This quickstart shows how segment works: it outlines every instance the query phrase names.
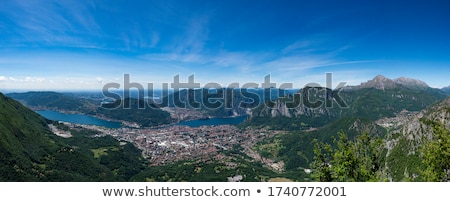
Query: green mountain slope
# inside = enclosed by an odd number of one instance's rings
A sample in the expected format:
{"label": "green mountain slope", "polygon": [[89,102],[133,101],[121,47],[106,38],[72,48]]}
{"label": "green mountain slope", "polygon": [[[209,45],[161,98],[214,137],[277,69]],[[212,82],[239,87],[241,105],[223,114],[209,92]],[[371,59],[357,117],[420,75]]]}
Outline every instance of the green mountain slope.
{"label": "green mountain slope", "polygon": [[[266,139],[257,146],[256,150],[264,156],[273,159],[285,161],[285,169],[288,171],[295,171],[302,172],[298,169],[309,168],[311,162],[314,155],[313,150],[314,144],[313,142],[315,138],[320,142],[334,144],[333,140],[338,137],[339,132],[343,131],[348,135],[350,139],[354,139],[358,135],[362,134],[366,132],[370,135],[374,136],[383,137],[387,134],[387,130],[377,125],[373,122],[367,119],[355,118],[342,118],[315,130],[300,132],[291,132],[277,136],[271,139]],[[273,145],[274,143],[278,144],[277,149],[273,149],[274,147],[269,147],[266,145]]]}
{"label": "green mountain slope", "polygon": [[[423,86],[401,84],[381,76],[378,76],[372,80],[357,86],[343,88],[340,92],[333,92],[324,88],[309,88],[301,89],[298,93],[293,96],[278,99],[273,103],[262,105],[252,111],[252,117],[242,126],[267,126],[273,129],[293,130],[306,129],[310,127],[318,127],[337,119],[342,118],[350,118],[355,117],[367,119],[374,121],[386,117],[394,117],[399,113],[403,111],[419,111],[439,101],[443,100],[447,95],[441,90]],[[330,108],[324,104],[330,100],[330,92],[338,95],[347,105],[346,107],[339,106],[337,102],[333,100],[333,104]],[[314,107],[310,106],[305,100],[313,103],[317,101],[322,102],[322,104]]]}
{"label": "green mountain slope", "polygon": [[[120,146],[116,140],[107,137],[101,138],[91,138],[81,133],[73,132],[74,137],[66,139],[57,136],[52,133],[47,126],[47,121],[36,113],[23,106],[19,102],[0,94],[0,181],[119,181],[127,180],[133,175],[140,171],[142,164],[142,160],[139,160],[141,153],[130,144]],[[101,149],[106,153],[110,153],[104,158],[95,158],[94,149]],[[126,163],[126,167],[121,165]]]}
{"label": "green mountain slope", "polygon": [[135,122],[142,126],[148,127],[149,126],[153,126],[170,123],[172,120],[169,113],[158,108],[154,105],[149,103],[144,100],[140,100],[132,98],[125,98],[125,99],[117,101],[113,103],[104,104],[97,109],[96,113],[106,117],[115,119],[119,120],[123,120],[131,122]]}
{"label": "green mountain slope", "polygon": [[410,180],[419,181],[424,180],[422,171],[427,167],[423,163],[422,147],[427,142],[434,139],[436,135],[433,128],[438,124],[442,125],[446,131],[450,129],[450,98],[447,99],[432,106],[416,114],[404,117],[397,117],[389,122],[392,123],[391,128],[386,140],[388,148],[388,151],[386,161],[387,172],[389,173],[389,178],[394,181]]}
{"label": "green mountain slope", "polygon": [[[315,177],[321,176],[320,180],[329,181],[363,180],[387,181],[449,181],[450,177],[450,135],[450,98],[447,99],[419,112],[413,113],[403,113],[391,118],[385,118],[377,121],[342,118],[317,130],[308,132],[292,133],[276,136],[272,139],[267,139],[258,145],[257,149],[262,155],[277,160],[284,160],[287,171],[305,168],[311,160],[313,140],[318,140],[322,148],[321,152],[326,152],[321,154],[315,150],[313,173]],[[357,140],[364,133],[381,137],[378,149],[368,141]],[[340,129],[349,142],[343,141],[338,150],[333,140]],[[358,155],[365,156],[361,151],[370,152],[364,154],[376,154],[357,163],[351,159],[354,153],[358,159]],[[367,168],[377,168],[369,171],[373,173],[370,178],[359,178],[361,174],[367,173]],[[330,165],[330,169],[325,169],[321,166],[324,162]],[[366,164],[375,158],[374,164]],[[345,170],[345,176],[338,174]],[[330,143],[328,147],[322,146]]]}
{"label": "green mountain slope", "polygon": [[0,181],[29,181],[66,180],[70,181],[75,180],[109,180],[113,179],[112,173],[104,167],[100,166],[89,158],[56,140],[55,135],[48,129],[46,120],[12,99],[0,94],[0,158],[2,162],[0,166]]}

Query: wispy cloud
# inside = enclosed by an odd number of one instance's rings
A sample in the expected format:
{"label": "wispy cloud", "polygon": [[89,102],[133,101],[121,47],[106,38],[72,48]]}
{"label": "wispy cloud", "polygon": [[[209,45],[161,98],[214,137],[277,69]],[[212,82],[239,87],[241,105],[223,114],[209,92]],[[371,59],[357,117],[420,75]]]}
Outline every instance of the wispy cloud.
{"label": "wispy cloud", "polygon": [[340,65],[362,63],[367,63],[378,62],[375,60],[343,60],[338,57],[340,53],[352,47],[347,45],[319,53],[297,52],[300,50],[309,50],[315,48],[314,43],[309,41],[297,41],[280,50],[280,52],[285,54],[279,54],[275,52],[234,52],[222,50],[214,52],[202,51],[184,53],[175,51],[174,52],[161,54],[149,54],[142,56],[145,60],[171,63],[174,62],[188,64],[209,65],[212,69],[233,70],[242,73],[259,73],[263,74],[269,72],[288,72],[291,74],[296,72],[301,73],[304,71],[316,68]]}
{"label": "wispy cloud", "polygon": [[159,35],[158,33],[154,31],[155,32],[152,32],[150,43],[150,45],[148,45],[152,48],[155,47],[158,43],[160,39]]}
{"label": "wispy cloud", "polygon": [[302,49],[309,47],[310,47],[311,43],[311,41],[299,41],[295,42],[291,44],[282,50],[282,53],[287,54],[285,53],[289,53],[295,50]]}
{"label": "wispy cloud", "polygon": [[301,71],[310,69],[320,67],[326,66],[332,62],[332,59],[324,57],[300,56],[292,56],[290,57],[284,57],[278,58],[269,62],[262,64],[262,67],[267,70],[272,70],[272,71],[276,70],[287,71]]}
{"label": "wispy cloud", "polygon": [[180,33],[179,37],[176,37],[172,47],[170,47],[171,52],[181,54],[197,54],[202,52],[206,42],[208,38],[209,30],[208,25],[209,19],[206,15],[201,17],[192,17],[192,19],[189,19],[184,28],[184,33]]}
{"label": "wispy cloud", "polygon": [[91,11],[92,9],[89,4],[80,3],[77,1],[44,1],[39,0],[35,1],[17,1],[9,2],[9,5],[4,7],[1,10],[5,15],[14,25],[13,30],[22,38],[22,42],[40,43],[44,42],[48,44],[87,44],[90,42],[85,40],[82,36],[91,35],[100,35],[100,27],[96,22]]}

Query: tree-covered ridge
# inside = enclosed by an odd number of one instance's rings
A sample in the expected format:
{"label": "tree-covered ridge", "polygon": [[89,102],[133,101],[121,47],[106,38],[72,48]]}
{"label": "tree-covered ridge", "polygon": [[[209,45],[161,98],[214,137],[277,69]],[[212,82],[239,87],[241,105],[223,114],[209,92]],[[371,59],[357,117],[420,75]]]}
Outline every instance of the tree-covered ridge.
{"label": "tree-covered ridge", "polygon": [[48,181],[85,180],[90,181],[112,179],[107,176],[114,177],[108,170],[92,161],[83,154],[69,147],[63,143],[57,140],[56,136],[48,129],[45,119],[10,98],[0,94],[0,130],[1,138],[0,156],[2,163],[0,166],[0,181]]}
{"label": "tree-covered ridge", "polygon": [[[94,138],[91,136],[97,132],[84,130],[76,131],[71,131],[74,137],[66,139],[55,135],[48,129],[47,124],[52,122],[46,120],[36,113],[23,106],[18,102],[0,93],[0,181],[126,181],[142,169],[143,162],[140,156],[140,151],[135,148],[132,144],[120,145],[117,141],[110,137]],[[103,155],[96,158],[94,151],[103,150]]]}
{"label": "tree-covered ridge", "polygon": [[431,181],[450,182],[450,128],[439,122],[427,121],[427,124],[431,125],[434,135],[431,139],[426,141],[420,149],[421,154],[422,152],[423,164],[425,169],[422,172],[424,181]]}
{"label": "tree-covered ridge", "polygon": [[[423,164],[424,152],[423,148],[426,148],[428,144],[436,139],[443,139],[439,136],[445,135],[450,127],[450,98],[449,98],[432,106],[420,112],[409,117],[399,119],[399,123],[394,125],[389,128],[390,131],[385,141],[387,145],[386,169],[389,174],[389,179],[393,181],[417,181],[430,180],[430,178],[425,178],[425,174],[421,171],[425,170],[429,163]],[[433,155],[434,157],[438,157],[439,155]]]}
{"label": "tree-covered ridge", "polygon": [[60,110],[69,111],[76,111],[84,113],[88,113],[92,111],[96,108],[96,104],[90,100],[69,96],[61,93],[51,92],[29,92],[25,93],[10,93],[6,95],[12,98],[21,102],[27,106],[34,108],[44,108]]}
{"label": "tree-covered ridge", "polygon": [[[298,171],[309,168],[314,156],[314,142],[318,141],[325,144],[329,144],[334,147],[337,146],[333,140],[338,138],[338,132],[345,131],[350,139],[355,139],[359,134],[367,133],[375,137],[385,137],[387,130],[379,126],[367,119],[351,118],[344,118],[332,122],[322,127],[305,131],[289,132],[276,136],[273,138],[265,140],[257,145],[256,149],[261,154],[268,158],[284,161],[286,171]],[[276,150],[272,145],[277,142]]]}
{"label": "tree-covered ridge", "polygon": [[35,179],[41,172],[38,166],[44,159],[48,153],[57,151],[61,148],[52,142],[50,137],[52,134],[46,126],[47,124],[45,120],[37,114],[24,107],[19,103],[7,97],[0,93],[0,157],[1,161],[0,170],[0,180],[5,181],[12,180],[23,181]]}
{"label": "tree-covered ridge", "polygon": [[368,139],[366,134],[358,136],[353,140],[342,132],[336,146],[317,141],[314,150],[314,160],[311,165],[315,179],[321,181],[436,181],[446,182],[450,180],[450,99],[449,98],[403,121],[405,123],[390,129],[388,137],[381,139]]}
{"label": "tree-covered ridge", "polygon": [[[335,141],[338,146],[334,147],[326,143],[316,141],[314,148],[314,160],[311,165],[312,171],[312,175],[315,180],[328,182],[335,181],[355,181],[359,182],[374,181],[385,181],[389,180],[400,181],[417,181],[450,182],[450,129],[441,123],[428,120],[423,120],[425,124],[431,126],[433,135],[430,140],[424,140],[423,144],[418,147],[417,154],[408,154],[410,147],[405,139],[387,155],[386,143],[385,139],[375,138],[365,134],[359,135],[354,141],[350,140],[346,134],[340,133],[339,139]],[[405,173],[409,172],[405,177]]]}
{"label": "tree-covered ridge", "polygon": [[392,118],[386,118],[386,122],[376,122],[369,119],[353,118],[342,118],[322,127],[312,128],[303,127],[303,131],[295,132],[289,132],[263,140],[254,149],[267,158],[285,162],[285,171],[295,171],[300,172],[304,169],[311,168],[317,172],[313,175],[315,180],[332,181],[446,181],[448,176],[448,143],[450,123],[450,98],[435,104],[422,111]]}
{"label": "tree-covered ridge", "polygon": [[122,100],[118,100],[113,103],[104,104],[97,109],[96,113],[100,114],[103,116],[119,120],[124,120],[137,123],[142,126],[147,127],[151,126],[155,126],[172,122],[171,117],[169,113],[160,109],[155,105],[148,102],[142,99],[126,98]]}
{"label": "tree-covered ridge", "polygon": [[328,182],[335,181],[345,182],[346,181],[358,182],[377,181],[384,181],[386,178],[383,172],[384,164],[384,143],[381,138],[368,135],[367,133],[357,136],[355,140],[350,140],[345,133],[340,133],[338,139],[335,139],[336,147],[333,147],[329,144],[316,141],[314,148],[314,160],[311,165],[313,172],[313,176],[316,180]]}

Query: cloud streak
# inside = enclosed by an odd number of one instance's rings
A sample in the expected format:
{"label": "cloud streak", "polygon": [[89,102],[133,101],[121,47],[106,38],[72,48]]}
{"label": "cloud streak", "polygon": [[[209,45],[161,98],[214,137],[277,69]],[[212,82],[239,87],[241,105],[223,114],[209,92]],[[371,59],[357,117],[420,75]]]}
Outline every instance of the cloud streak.
{"label": "cloud streak", "polygon": [[[448,30],[438,25],[437,19],[448,16],[448,12],[441,12],[442,16],[435,16],[431,18],[412,16],[408,10],[398,9],[380,16],[372,4],[362,3],[354,9],[330,1],[328,7],[314,3],[306,4],[300,1],[283,4],[268,2],[255,6],[254,2],[231,2],[140,1],[131,3],[122,1],[91,2],[44,0],[29,1],[21,0],[7,0],[0,7],[0,28],[2,32],[0,39],[0,64],[2,88],[6,85],[20,87],[49,87],[60,86],[74,88],[98,88],[109,81],[122,79],[124,73],[129,74],[137,81],[170,82],[173,76],[195,74],[198,80],[219,80],[223,83],[247,81],[251,79],[259,80],[269,73],[275,78],[288,81],[313,75],[321,75],[325,72],[353,72],[363,74],[356,69],[374,70],[373,73],[395,77],[413,73],[405,68],[412,64],[420,77],[448,70],[448,47],[441,46],[448,41]],[[441,78],[432,80],[446,85],[448,79],[444,73],[433,75]],[[404,37],[405,30],[415,30],[414,37]],[[427,29],[417,28],[415,21],[422,23]],[[429,71],[429,67],[443,67],[438,71]],[[421,72],[418,62],[424,60],[420,64],[428,70]]]}
{"label": "cloud streak", "polygon": [[3,8],[14,8],[12,9],[2,9],[2,11],[11,21],[15,23],[15,32],[17,33],[29,43],[42,42],[49,44],[86,44],[89,42],[79,36],[88,33],[91,35],[99,35],[100,31],[100,26],[97,25],[88,5],[75,2],[61,1],[18,1],[8,2],[12,4]]}

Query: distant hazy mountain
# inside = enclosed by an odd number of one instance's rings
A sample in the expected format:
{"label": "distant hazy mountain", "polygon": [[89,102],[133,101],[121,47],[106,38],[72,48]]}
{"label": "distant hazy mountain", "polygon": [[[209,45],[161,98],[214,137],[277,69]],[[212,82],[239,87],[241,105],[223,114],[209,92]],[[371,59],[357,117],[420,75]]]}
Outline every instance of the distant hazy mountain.
{"label": "distant hazy mountain", "polygon": [[146,101],[132,98],[126,98],[122,100],[117,100],[113,103],[108,103],[103,105],[104,107],[94,101],[74,96],[69,96],[61,93],[51,92],[28,92],[26,93],[15,93],[7,94],[7,96],[17,100],[29,107],[33,109],[46,109],[76,112],[102,116],[113,119],[131,122],[135,122],[142,126],[151,126],[170,123],[171,119],[170,114],[156,107],[153,108],[146,105]]}
{"label": "distant hazy mountain", "polygon": [[117,101],[113,103],[104,104],[95,111],[95,113],[110,118],[132,122],[138,123],[139,125],[147,127],[170,123],[172,121],[171,117],[169,113],[160,109],[155,106],[151,107],[148,104],[145,100],[140,100],[133,98],[125,98],[125,99]]}
{"label": "distant hazy mountain", "polygon": [[450,95],[450,86],[446,87],[445,87],[441,89],[442,91]]}
{"label": "distant hazy mountain", "polygon": [[86,99],[79,98],[71,96],[66,95],[61,93],[51,92],[28,92],[24,93],[10,93],[5,95],[10,97],[24,104],[25,105],[34,109],[43,109],[41,108],[49,109],[69,111],[76,111],[84,113],[87,113],[94,110],[98,106]]}

